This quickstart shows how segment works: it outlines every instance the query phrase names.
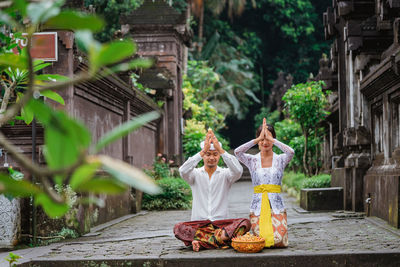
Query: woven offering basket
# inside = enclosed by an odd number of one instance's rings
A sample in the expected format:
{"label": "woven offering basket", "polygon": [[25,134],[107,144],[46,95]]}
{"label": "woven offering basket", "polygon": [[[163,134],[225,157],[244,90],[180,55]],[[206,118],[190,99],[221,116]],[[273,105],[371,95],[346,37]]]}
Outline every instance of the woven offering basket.
{"label": "woven offering basket", "polygon": [[232,241],[231,245],[236,251],[246,253],[255,253],[260,251],[264,248],[265,244],[265,239],[263,238],[247,234],[246,235],[238,237],[232,239]]}

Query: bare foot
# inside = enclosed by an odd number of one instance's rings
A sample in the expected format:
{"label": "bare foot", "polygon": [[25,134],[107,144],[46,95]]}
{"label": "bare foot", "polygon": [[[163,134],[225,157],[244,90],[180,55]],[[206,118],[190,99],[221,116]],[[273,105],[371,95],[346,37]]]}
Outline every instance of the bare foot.
{"label": "bare foot", "polygon": [[222,241],[228,241],[229,239],[229,237],[226,231],[225,230],[224,228],[222,231],[222,238],[221,236]]}
{"label": "bare foot", "polygon": [[192,245],[193,251],[194,251],[198,252],[200,249],[200,242],[196,240],[194,240],[193,242],[192,240]]}

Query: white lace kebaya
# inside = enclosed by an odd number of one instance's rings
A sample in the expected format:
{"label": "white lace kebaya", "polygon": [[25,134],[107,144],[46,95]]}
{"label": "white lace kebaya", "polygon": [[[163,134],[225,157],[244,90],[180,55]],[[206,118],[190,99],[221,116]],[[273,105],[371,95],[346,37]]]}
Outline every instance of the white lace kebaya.
{"label": "white lace kebaya", "polygon": [[[275,139],[274,145],[275,145],[285,153],[280,155],[273,153],[272,167],[266,168],[262,168],[260,153],[253,155],[244,153],[255,145],[255,140],[252,140],[236,148],[234,152],[237,158],[249,169],[251,176],[253,187],[264,184],[270,184],[281,185],[284,170],[286,166],[290,161],[294,154],[294,150],[288,146]],[[268,193],[268,195],[273,213],[277,214],[285,212],[285,207],[280,193]],[[262,193],[254,193],[250,208],[250,212],[253,212],[255,216],[260,216],[261,207]]]}

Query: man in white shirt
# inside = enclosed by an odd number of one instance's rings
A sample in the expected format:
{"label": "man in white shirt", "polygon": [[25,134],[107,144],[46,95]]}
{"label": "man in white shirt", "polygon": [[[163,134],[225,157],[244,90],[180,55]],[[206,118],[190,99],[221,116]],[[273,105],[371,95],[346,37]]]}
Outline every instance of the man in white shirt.
{"label": "man in white shirt", "polygon": [[[174,233],[176,237],[184,242],[188,246],[192,245],[194,251],[199,251],[200,247],[207,248],[213,248],[229,246],[231,239],[235,236],[241,235],[247,232],[250,228],[250,221],[247,219],[228,219],[228,194],[232,184],[238,180],[242,175],[243,169],[237,158],[223,150],[213,132],[210,129],[205,140],[201,145],[202,150],[194,156],[189,158],[179,169],[182,178],[188,182],[191,187],[193,199],[191,221],[176,224],[174,228]],[[221,156],[228,168],[218,167],[218,163]],[[196,168],[202,158],[204,162],[204,167]]]}

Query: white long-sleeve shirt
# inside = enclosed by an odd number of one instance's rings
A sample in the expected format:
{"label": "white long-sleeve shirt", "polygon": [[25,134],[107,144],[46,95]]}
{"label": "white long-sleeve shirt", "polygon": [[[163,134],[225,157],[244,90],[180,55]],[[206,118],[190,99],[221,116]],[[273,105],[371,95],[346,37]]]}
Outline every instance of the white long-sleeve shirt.
{"label": "white long-sleeve shirt", "polygon": [[243,168],[237,159],[232,155],[226,152],[221,155],[228,168],[217,167],[217,168],[210,178],[204,167],[199,168],[195,168],[202,158],[199,153],[188,159],[179,169],[182,178],[188,182],[191,187],[193,199],[191,220],[212,220],[210,221],[228,219],[228,193],[233,183],[240,179],[243,171]]}

